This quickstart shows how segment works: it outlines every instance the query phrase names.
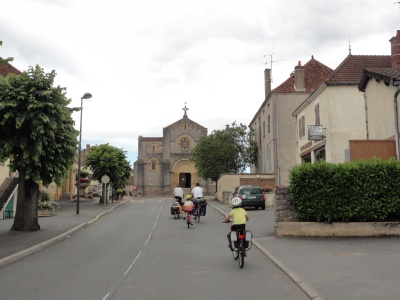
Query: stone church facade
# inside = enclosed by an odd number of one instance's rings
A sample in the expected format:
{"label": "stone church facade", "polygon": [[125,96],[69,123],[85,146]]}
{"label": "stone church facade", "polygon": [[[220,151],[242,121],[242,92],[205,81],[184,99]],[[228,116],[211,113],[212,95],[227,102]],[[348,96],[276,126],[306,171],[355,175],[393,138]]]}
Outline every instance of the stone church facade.
{"label": "stone church facade", "polygon": [[207,135],[207,129],[188,118],[187,113],[188,108],[185,105],[183,118],[164,128],[162,137],[147,137],[139,136],[138,141],[138,158],[134,165],[134,184],[136,188],[136,195],[148,196],[153,195],[172,195],[173,190],[178,183],[185,191],[185,193],[189,193],[198,181],[207,195],[215,193],[215,184],[208,180],[207,181],[199,177],[194,162],[190,161],[191,151],[198,142],[200,138]]}

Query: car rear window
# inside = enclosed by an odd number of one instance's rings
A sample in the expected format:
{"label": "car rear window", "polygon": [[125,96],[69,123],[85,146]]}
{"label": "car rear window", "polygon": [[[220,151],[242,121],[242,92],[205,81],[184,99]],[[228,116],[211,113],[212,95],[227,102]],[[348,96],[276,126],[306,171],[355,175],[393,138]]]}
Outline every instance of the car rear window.
{"label": "car rear window", "polygon": [[261,194],[261,189],[259,188],[245,188],[241,190],[241,194],[245,195],[256,194]]}

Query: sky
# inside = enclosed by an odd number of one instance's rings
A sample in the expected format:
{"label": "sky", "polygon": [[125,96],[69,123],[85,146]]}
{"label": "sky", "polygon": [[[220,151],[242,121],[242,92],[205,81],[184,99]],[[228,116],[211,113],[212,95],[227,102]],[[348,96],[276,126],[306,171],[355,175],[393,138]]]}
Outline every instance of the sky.
{"label": "sky", "polygon": [[[113,0],[0,0],[0,41],[4,42],[0,50],[0,57],[14,57],[12,65],[22,72],[37,64],[48,73],[55,69],[57,74],[55,85],[66,88],[67,98],[71,99],[70,107],[80,107],[82,96],[89,91],[93,98],[83,101],[82,134],[82,149],[86,144],[97,145],[108,143],[124,150],[132,166],[138,156],[138,137],[162,137],[163,129],[183,117],[185,105],[189,119],[207,128],[209,133],[234,122],[248,125],[265,99],[264,84],[264,68],[272,68],[272,89],[285,81],[299,61],[303,65],[313,57],[333,70],[347,57],[350,45],[352,55],[390,55],[390,40],[400,28],[400,5],[394,0],[250,0],[246,1],[230,0]],[[77,131],[80,126],[80,112],[73,115]]]}

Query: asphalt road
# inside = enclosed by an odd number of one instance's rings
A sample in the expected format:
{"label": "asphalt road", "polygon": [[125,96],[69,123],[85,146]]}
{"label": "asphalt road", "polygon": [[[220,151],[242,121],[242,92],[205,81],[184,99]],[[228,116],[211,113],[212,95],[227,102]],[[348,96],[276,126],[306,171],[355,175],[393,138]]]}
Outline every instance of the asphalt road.
{"label": "asphalt road", "polygon": [[[227,247],[226,234],[230,225],[222,224],[222,217],[219,212],[209,207],[207,211],[207,215],[189,229],[182,219],[175,220],[170,214],[171,200],[146,200],[125,203],[89,226],[61,242],[14,263],[0,269],[1,289],[1,299],[92,299],[97,300],[120,299],[257,299],[300,299],[309,299],[299,287],[294,283],[261,252],[255,246],[248,253],[244,268],[240,269]],[[255,223],[262,222],[267,211],[249,211],[250,217]],[[264,232],[254,232],[255,236],[267,234]]]}

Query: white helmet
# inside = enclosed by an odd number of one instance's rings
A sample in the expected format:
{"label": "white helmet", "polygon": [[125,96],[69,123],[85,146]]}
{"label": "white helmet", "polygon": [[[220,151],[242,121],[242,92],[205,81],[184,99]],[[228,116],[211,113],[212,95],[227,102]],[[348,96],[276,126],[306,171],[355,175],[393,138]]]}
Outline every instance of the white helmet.
{"label": "white helmet", "polygon": [[232,206],[233,208],[238,207],[240,207],[242,203],[242,201],[239,197],[235,197],[231,199]]}

